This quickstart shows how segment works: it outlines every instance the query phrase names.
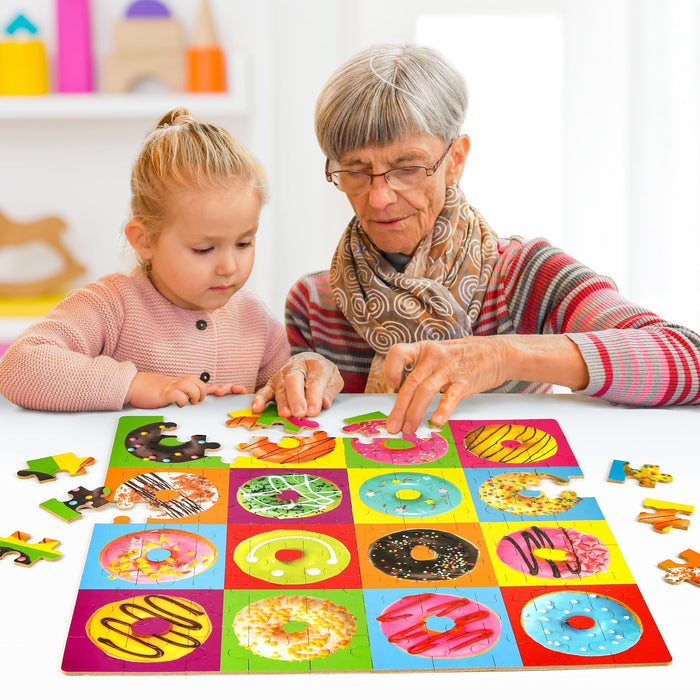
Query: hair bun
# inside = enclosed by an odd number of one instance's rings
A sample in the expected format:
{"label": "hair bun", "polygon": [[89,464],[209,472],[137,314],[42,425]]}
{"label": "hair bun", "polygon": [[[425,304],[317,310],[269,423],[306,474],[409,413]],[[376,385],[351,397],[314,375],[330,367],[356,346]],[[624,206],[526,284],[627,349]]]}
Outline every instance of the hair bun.
{"label": "hair bun", "polygon": [[159,121],[156,128],[163,128],[191,122],[195,119],[193,115],[186,107],[176,107],[164,115]]}

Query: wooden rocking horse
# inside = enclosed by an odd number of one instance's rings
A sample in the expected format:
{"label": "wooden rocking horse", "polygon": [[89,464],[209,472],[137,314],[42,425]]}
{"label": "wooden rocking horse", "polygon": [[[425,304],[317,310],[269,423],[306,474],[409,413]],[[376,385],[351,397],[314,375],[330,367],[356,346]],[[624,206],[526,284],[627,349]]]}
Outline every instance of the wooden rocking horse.
{"label": "wooden rocking horse", "polygon": [[34,242],[40,242],[57,252],[63,262],[63,270],[42,279],[23,282],[5,282],[0,279],[0,297],[22,297],[39,296],[59,291],[70,280],[84,273],[86,269],[76,261],[61,239],[66,227],[65,222],[60,218],[52,216],[25,223],[12,221],[0,212],[0,248],[12,246],[20,246]]}

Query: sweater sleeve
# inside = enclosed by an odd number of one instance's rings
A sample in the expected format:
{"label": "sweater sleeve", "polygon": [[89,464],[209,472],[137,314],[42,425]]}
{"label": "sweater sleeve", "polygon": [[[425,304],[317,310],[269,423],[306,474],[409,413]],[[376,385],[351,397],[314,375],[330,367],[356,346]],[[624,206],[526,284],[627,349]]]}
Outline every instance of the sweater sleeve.
{"label": "sweater sleeve", "polygon": [[120,410],[129,387],[137,371],[133,362],[120,362],[111,357],[117,342],[123,317],[123,307],[117,294],[103,285],[96,283],[71,293],[39,322],[28,329],[15,340],[0,361],[0,392],[9,400],[25,408],[56,411]]}
{"label": "sweater sleeve", "polygon": [[651,311],[634,304],[620,294],[611,279],[597,275],[584,265],[542,240],[535,240],[521,246],[513,245],[503,283],[511,318],[515,326],[514,332],[565,334],[578,346],[588,369],[590,381],[582,393],[617,403],[654,406],[700,403],[700,337],[690,329],[667,322]]}

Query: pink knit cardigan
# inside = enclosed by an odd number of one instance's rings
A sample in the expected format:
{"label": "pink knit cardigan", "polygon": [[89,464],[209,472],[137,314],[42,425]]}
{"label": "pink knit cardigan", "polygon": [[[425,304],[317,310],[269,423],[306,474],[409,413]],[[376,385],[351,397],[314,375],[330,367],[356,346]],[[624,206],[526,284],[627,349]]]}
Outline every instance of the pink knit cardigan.
{"label": "pink knit cardigan", "polygon": [[289,347],[284,329],[254,293],[244,288],[235,294],[225,306],[211,313],[182,309],[164,298],[138,268],[129,275],[114,273],[72,292],[43,319],[18,337],[0,361],[0,391],[8,400],[27,408],[64,411],[121,410],[129,387],[137,371],[158,373],[170,376],[195,375],[213,383],[234,383],[251,392],[263,385],[289,357]]}

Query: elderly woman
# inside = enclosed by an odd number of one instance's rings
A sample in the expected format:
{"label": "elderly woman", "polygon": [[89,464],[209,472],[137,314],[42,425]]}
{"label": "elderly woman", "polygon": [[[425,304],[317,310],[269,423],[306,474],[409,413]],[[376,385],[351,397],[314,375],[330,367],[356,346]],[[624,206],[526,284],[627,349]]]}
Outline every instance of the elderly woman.
{"label": "elderly woman", "polygon": [[[443,425],[460,399],[479,392],[546,392],[555,384],[613,402],[645,405],[700,403],[700,337],[686,328],[671,324],[620,296],[612,280],[598,275],[545,240],[500,239],[458,188],[470,147],[469,137],[460,133],[468,106],[465,79],[436,51],[423,46],[376,46],[353,57],[330,78],[316,102],[316,134],[326,160],[326,179],[347,196],[355,214],[340,239],[330,270],[304,276],[289,293],[285,318],[292,352],[315,351],[338,367],[346,392],[400,391],[386,425],[391,432],[414,432],[435,395],[443,393],[431,421]],[[329,404],[339,384],[325,363],[305,354],[296,356],[256,399],[257,404],[276,395],[281,409],[298,415],[306,409]]]}

